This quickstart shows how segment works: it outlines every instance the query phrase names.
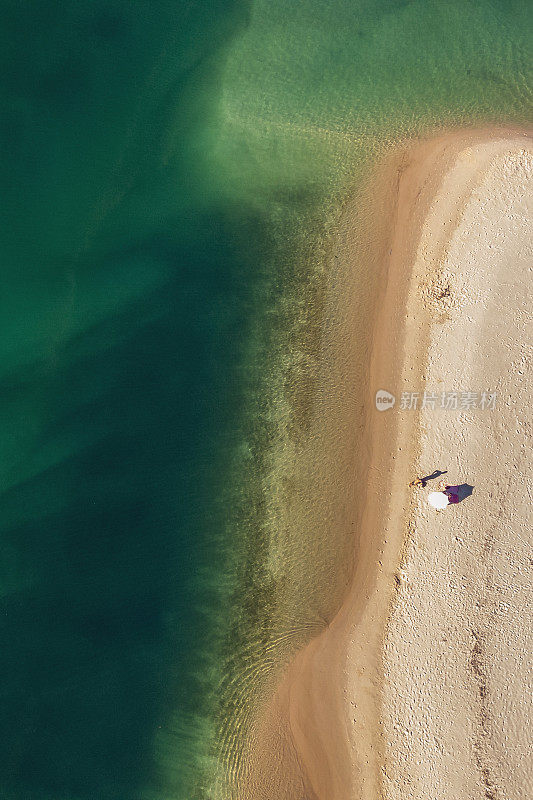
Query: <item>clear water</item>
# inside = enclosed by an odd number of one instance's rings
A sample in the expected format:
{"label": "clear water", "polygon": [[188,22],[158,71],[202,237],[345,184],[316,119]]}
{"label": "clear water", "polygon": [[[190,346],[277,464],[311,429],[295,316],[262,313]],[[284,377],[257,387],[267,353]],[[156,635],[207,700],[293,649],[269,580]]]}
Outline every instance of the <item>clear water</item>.
{"label": "clear water", "polygon": [[346,574],[343,546],[331,549],[329,512],[310,520],[311,481],[300,478],[309,463],[310,410],[316,398],[316,364],[323,314],[328,238],[339,203],[370,161],[400,138],[446,127],[492,121],[523,123],[531,117],[531,5],[523,0],[400,0],[208,2],[2,2],[2,113],[0,122],[1,252],[4,279],[1,299],[0,510],[2,612],[0,794],[7,800],[189,800],[231,791],[214,786],[222,774],[235,786],[243,767],[240,756],[255,698],[268,691],[279,666],[332,615]]}

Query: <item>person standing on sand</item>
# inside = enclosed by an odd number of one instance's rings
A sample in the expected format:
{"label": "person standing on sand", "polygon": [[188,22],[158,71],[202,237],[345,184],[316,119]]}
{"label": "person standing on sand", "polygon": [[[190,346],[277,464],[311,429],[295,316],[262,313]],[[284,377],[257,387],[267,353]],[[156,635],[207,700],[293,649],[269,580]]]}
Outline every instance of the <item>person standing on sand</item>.
{"label": "person standing on sand", "polygon": [[429,480],[432,480],[440,476],[446,472],[446,471],[435,470],[434,472],[424,477],[420,477],[415,479],[409,483],[409,487],[420,487],[425,488]]}
{"label": "person standing on sand", "polygon": [[428,495],[428,503],[438,510],[443,510],[448,504],[456,504],[460,502],[460,497],[459,493],[460,489],[458,485],[453,486],[442,483],[439,486],[439,491],[433,492]]}
{"label": "person standing on sand", "polygon": [[446,494],[451,504],[460,502],[459,493],[459,486],[453,486],[445,485],[443,492]]}

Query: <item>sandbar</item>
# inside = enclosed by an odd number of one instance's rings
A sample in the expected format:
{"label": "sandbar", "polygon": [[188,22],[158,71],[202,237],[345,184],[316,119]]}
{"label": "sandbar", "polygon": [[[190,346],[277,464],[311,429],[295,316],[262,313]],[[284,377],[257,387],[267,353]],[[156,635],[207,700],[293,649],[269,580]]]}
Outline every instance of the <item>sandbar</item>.
{"label": "sandbar", "polygon": [[[360,446],[365,481],[359,483],[354,576],[336,617],[292,660],[267,708],[258,732],[249,796],[293,800],[465,800],[472,798],[526,798],[533,794],[530,727],[531,718],[530,653],[531,492],[526,474],[531,446],[531,311],[533,139],[529,130],[496,128],[456,131],[397,146],[374,171],[368,193],[367,252],[381,263],[365,383],[365,411]],[[473,486],[470,497],[437,513],[426,502],[438,479],[421,488],[408,487],[414,477],[440,471],[448,483]],[[385,390],[397,399],[388,411],[377,410],[376,391]],[[342,239],[354,212],[347,203],[339,235]]]}

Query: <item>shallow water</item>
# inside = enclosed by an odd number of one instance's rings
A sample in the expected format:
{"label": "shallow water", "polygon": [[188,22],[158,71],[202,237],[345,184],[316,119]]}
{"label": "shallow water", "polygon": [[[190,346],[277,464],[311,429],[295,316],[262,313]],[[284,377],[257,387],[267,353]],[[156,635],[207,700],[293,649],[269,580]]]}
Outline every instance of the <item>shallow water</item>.
{"label": "shallow water", "polygon": [[[215,772],[234,783],[246,767],[239,757],[256,696],[266,692],[280,665],[333,613],[349,571],[350,544],[341,533],[332,548],[332,519],[346,479],[342,471],[322,481],[324,465],[314,464],[323,442],[308,443],[323,387],[319,362],[329,237],[340,201],[376,155],[399,138],[449,126],[490,121],[524,122],[532,108],[527,36],[531,15],[527,2],[309,2],[161,2],[96,2],[22,4],[3,0],[2,8],[1,250],[4,273],[1,315],[1,477],[2,727],[0,794],[8,800],[132,800],[188,800],[228,789],[214,788]],[[317,496],[329,502],[316,515]]]}

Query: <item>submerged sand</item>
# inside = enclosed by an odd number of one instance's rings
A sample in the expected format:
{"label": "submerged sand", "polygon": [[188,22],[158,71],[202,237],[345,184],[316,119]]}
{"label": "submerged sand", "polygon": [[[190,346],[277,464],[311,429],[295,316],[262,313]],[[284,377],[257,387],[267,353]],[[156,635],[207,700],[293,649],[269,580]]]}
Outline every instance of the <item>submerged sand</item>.
{"label": "submerged sand", "polygon": [[[530,301],[531,257],[532,138],[520,131],[458,132],[397,150],[375,176],[368,227],[370,259],[383,259],[380,309],[374,321],[360,458],[367,481],[357,487],[356,565],[351,588],[337,616],[292,662],[259,722],[248,796],[302,800],[524,798],[533,792],[526,724],[531,718],[528,654],[532,651],[528,623],[529,515],[531,496],[527,481],[527,459],[531,433]],[[428,507],[425,496],[436,486],[413,490],[406,485],[414,476],[444,469],[448,483],[473,485],[473,494],[439,514]],[[402,408],[402,392],[435,393],[435,408]],[[377,412],[374,400],[377,389],[386,389],[398,398],[393,409]],[[442,393],[458,392],[458,408],[439,409]],[[476,393],[477,407],[463,407],[463,392]],[[352,212],[347,207],[341,230],[347,230]]]}

